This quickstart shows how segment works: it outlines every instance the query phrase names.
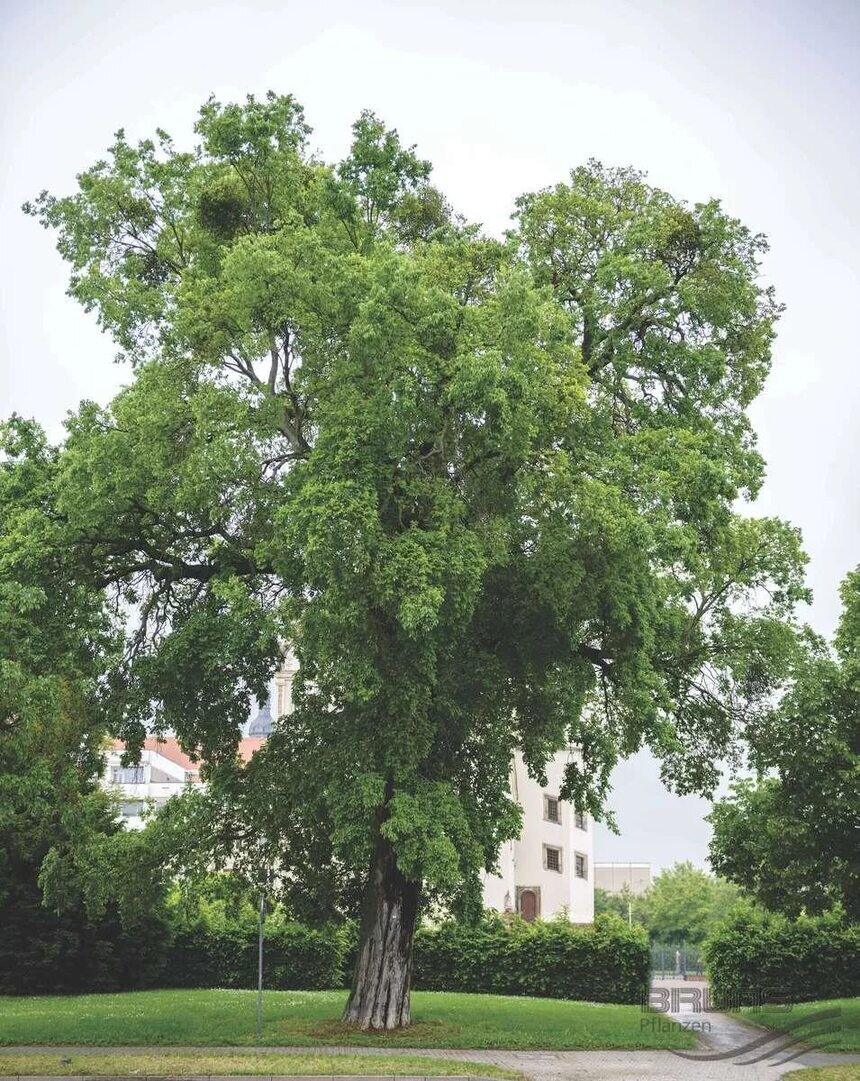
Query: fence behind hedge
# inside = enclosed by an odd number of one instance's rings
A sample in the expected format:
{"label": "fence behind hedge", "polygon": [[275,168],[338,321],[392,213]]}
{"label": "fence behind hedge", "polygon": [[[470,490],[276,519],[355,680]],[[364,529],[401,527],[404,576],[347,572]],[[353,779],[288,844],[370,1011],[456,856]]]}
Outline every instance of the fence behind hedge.
{"label": "fence behind hedge", "polygon": [[838,914],[792,919],[768,913],[745,912],[726,920],[705,945],[705,956],[714,1002],[728,1005],[755,1004],[760,1001],[798,1002],[857,996],[860,992],[860,925],[848,923]]}

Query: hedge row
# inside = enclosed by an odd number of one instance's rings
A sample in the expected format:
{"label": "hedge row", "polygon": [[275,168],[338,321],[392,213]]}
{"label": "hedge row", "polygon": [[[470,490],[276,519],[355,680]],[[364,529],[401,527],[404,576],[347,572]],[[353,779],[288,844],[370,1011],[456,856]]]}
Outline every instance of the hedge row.
{"label": "hedge row", "polygon": [[860,995],[860,925],[848,923],[837,913],[794,919],[762,912],[742,912],[724,922],[705,945],[705,957],[711,985],[711,994],[715,1002],[727,1005],[752,1004],[759,1002],[800,1002]]}
{"label": "hedge row", "polygon": [[[475,927],[449,922],[420,929],[416,935],[414,985],[417,989],[542,996],[609,1002],[640,1002],[649,978],[650,957],[646,935],[638,928],[628,928],[618,917],[602,916],[593,925],[577,926],[561,921],[508,924],[492,916]],[[264,983],[267,988],[318,989],[342,987],[349,981],[355,956],[355,928],[347,928],[337,932],[312,930],[298,925],[284,925],[267,930],[265,945]],[[257,934],[249,927],[208,928],[199,925],[176,932],[168,965],[158,982],[160,986],[248,988],[257,986]]]}
{"label": "hedge row", "polygon": [[33,884],[17,882],[0,899],[0,995],[99,992],[137,989],[150,986],[157,982],[167,962],[170,928],[156,913],[132,930],[123,927],[115,913],[108,913],[100,920],[91,920],[83,909],[73,910],[59,916],[43,907],[41,891]]}
{"label": "hedge row", "polygon": [[[257,931],[240,927],[214,930],[199,925],[174,932],[168,963],[157,983],[162,987],[239,989],[256,987],[258,978],[258,940]],[[264,987],[272,989],[322,989],[343,987],[344,983],[344,950],[341,938],[336,932],[315,930],[298,924],[290,924],[266,929],[264,955]]]}
{"label": "hedge row", "polygon": [[620,1003],[641,1003],[650,979],[650,951],[646,933],[639,927],[629,927],[615,915],[599,915],[593,925],[574,925],[562,920],[528,923],[517,920],[509,925],[498,918],[489,918],[476,927],[449,922],[433,928],[422,928],[416,936],[414,986],[419,989],[534,996]]}
{"label": "hedge row", "polygon": [[[36,904],[18,929],[7,926],[0,940],[0,994],[129,990],[144,987],[251,989],[257,985],[258,942],[256,929],[249,920],[182,923],[173,926],[157,917],[132,933],[107,920],[94,929],[79,913],[76,919],[57,919]],[[449,922],[419,929],[415,939],[414,986],[418,989],[528,995],[623,1003],[640,1001],[649,978],[650,955],[646,936],[640,928],[630,928],[616,916],[603,915],[591,926],[575,926],[563,921],[509,924],[492,915],[475,927]],[[326,989],[346,987],[351,978],[358,939],[355,925],[322,931],[274,920],[265,928],[264,987],[272,989]]]}

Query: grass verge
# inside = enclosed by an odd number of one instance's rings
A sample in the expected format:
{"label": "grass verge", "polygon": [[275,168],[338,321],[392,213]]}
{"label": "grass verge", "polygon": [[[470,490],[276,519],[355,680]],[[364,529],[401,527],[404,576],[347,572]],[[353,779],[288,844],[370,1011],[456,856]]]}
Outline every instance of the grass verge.
{"label": "grass verge", "polygon": [[33,1076],[74,1075],[78,1076],[193,1075],[227,1076],[232,1074],[247,1075],[361,1075],[480,1076],[519,1080],[523,1075],[490,1064],[404,1055],[376,1056],[364,1054],[287,1053],[243,1054],[166,1052],[159,1054],[119,1053],[115,1054],[73,1053],[66,1055],[39,1053],[0,1053],[0,1076]]}
{"label": "grass verge", "polygon": [[[742,1009],[738,1012],[741,1017],[768,1028],[780,1030],[785,1028],[811,1046],[828,1051],[860,1051],[860,998],[822,1000],[788,1006],[766,1006]],[[835,1012],[836,1016],[821,1016]]]}
{"label": "grass verge", "polygon": [[791,1073],[791,1081],[860,1081],[860,1064],[846,1064],[842,1065],[804,1069]]}
{"label": "grass verge", "polygon": [[[682,1029],[651,1024],[654,1015],[645,1014],[639,1007],[520,997],[424,992],[413,993],[413,1025],[401,1032],[382,1034],[366,1033],[344,1025],[338,1020],[345,1004],[345,993],[272,991],[265,994],[262,1045],[291,1047],[337,1045],[416,1048],[483,1049],[579,1049],[690,1048],[695,1038]],[[92,995],[0,998],[0,1045],[175,1046],[253,1046],[255,1042],[255,992],[234,990],[165,990]]]}

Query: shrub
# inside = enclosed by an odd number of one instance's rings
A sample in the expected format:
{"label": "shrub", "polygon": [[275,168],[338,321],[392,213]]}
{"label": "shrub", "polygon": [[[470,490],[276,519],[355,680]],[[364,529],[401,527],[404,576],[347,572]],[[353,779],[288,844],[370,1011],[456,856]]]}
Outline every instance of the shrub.
{"label": "shrub", "polygon": [[130,990],[152,985],[165,965],[170,935],[168,924],[157,913],[138,921],[133,928],[123,926],[111,907],[100,920],[92,920],[81,907],[57,915],[43,906],[41,892],[36,885],[18,882],[7,893],[0,906],[0,994],[32,994]]}
{"label": "shrub", "polygon": [[420,928],[415,939],[415,987],[419,989],[524,995],[621,1003],[639,1003],[649,983],[650,955],[646,932],[638,927],[629,927],[618,917],[606,913],[596,918],[594,925],[573,925],[563,920],[526,922],[516,919],[508,923],[496,916],[488,916],[476,926],[447,922],[432,928]]}
{"label": "shrub", "polygon": [[860,925],[848,923],[842,914],[834,912],[815,917],[806,916],[795,919],[755,910],[737,912],[720,925],[705,945],[705,957],[711,983],[711,992],[715,1002],[734,1005],[771,1001],[798,1002],[860,995]]}
{"label": "shrub", "polygon": [[[169,963],[159,981],[160,986],[191,988],[210,987],[248,989],[258,986],[258,936],[256,928],[240,924],[212,928],[199,923],[175,931]],[[343,986],[343,949],[337,932],[311,929],[298,924],[275,923],[266,927],[264,945],[264,987],[271,989],[325,989]]]}
{"label": "shrub", "polygon": [[[16,959],[15,965],[0,963],[0,993],[29,993],[103,991],[148,987],[252,989],[257,985],[258,944],[256,916],[246,903],[234,911],[220,901],[199,903],[191,913],[172,906],[170,924],[156,919],[133,935],[107,919],[96,928],[80,917],[55,918],[39,905],[36,896],[26,926],[10,925],[0,947],[0,961]],[[449,922],[419,929],[415,942],[415,987],[419,989],[524,995],[625,1003],[639,1003],[648,984],[650,959],[647,936],[641,927],[630,928],[615,915],[600,915],[593,926],[574,926],[562,920],[528,923],[489,915],[476,926]],[[322,931],[286,921],[278,908],[265,923],[264,986],[269,989],[327,989],[344,987],[349,981],[357,954],[358,928],[353,922]]]}

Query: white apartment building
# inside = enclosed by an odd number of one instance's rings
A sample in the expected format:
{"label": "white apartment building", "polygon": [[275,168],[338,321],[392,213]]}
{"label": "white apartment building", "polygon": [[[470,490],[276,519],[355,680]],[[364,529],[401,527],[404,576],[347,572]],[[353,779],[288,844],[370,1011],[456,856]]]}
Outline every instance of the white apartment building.
{"label": "white apartment building", "polygon": [[[175,737],[146,737],[139,764],[128,766],[122,765],[123,743],[114,740],[106,752],[106,767],[103,779],[104,786],[118,798],[121,814],[128,828],[138,829],[143,827],[143,816],[147,808],[158,808],[187,785],[201,783],[199,767],[181,748]],[[270,703],[266,701],[249,724],[247,735],[239,741],[238,754],[246,762],[271,732],[274,723]],[[274,679],[275,712],[278,717],[293,712],[292,683],[298,664],[292,652],[288,651]]]}
{"label": "white apartment building", "polygon": [[[511,793],[524,809],[521,838],[505,844],[500,854],[498,875],[484,875],[484,901],[487,908],[520,915],[527,921],[566,914],[573,923],[592,922],[594,912],[593,823],[558,796],[569,752],[561,752],[548,764],[546,789],[528,776],[520,753],[515,754],[510,773]],[[123,744],[115,740],[106,752],[106,767],[103,783],[118,798],[123,818],[129,828],[142,828],[146,807],[158,808],[187,785],[201,784],[199,765],[191,760],[174,737],[147,737],[138,765],[122,766]],[[274,680],[275,717],[287,715],[293,710],[292,683],[299,664],[289,651]],[[265,740],[275,723],[267,701],[248,726],[248,735],[239,740],[238,753],[246,762]]]}
{"label": "white apartment building", "polygon": [[511,766],[511,794],[524,810],[521,838],[505,843],[500,854],[498,875],[484,875],[484,901],[487,908],[518,914],[528,921],[538,918],[546,919],[565,914],[573,923],[591,923],[594,917],[593,862],[593,832],[591,819],[558,797],[569,752],[559,752],[547,766],[547,788],[543,787],[528,775],[521,756],[517,751]]}
{"label": "white apartment building", "polygon": [[[175,737],[146,737],[138,764],[127,766],[122,765],[123,743],[113,740],[106,752],[106,768],[103,777],[103,786],[118,798],[121,816],[129,829],[143,828],[143,815],[148,808],[157,809],[187,786],[200,784],[199,766],[183,751]],[[238,749],[239,754],[245,762],[264,743],[264,735],[240,739]]]}

